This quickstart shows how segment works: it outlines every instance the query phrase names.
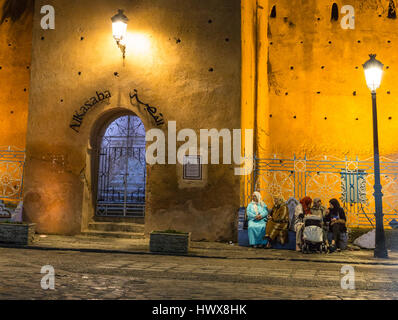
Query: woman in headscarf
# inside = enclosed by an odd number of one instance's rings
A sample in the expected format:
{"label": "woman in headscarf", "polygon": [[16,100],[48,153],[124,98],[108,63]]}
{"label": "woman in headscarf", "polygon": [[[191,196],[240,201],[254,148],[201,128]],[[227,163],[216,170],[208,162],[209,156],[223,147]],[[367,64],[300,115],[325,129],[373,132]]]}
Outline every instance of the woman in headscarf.
{"label": "woman in headscarf", "polygon": [[293,197],[290,197],[286,203],[289,211],[289,231],[296,231],[294,230],[295,220],[295,210],[297,206],[299,203],[299,201]]}
{"label": "woman in headscarf", "polygon": [[268,212],[267,207],[263,201],[260,193],[256,191],[252,196],[252,202],[248,205],[247,210],[248,226],[248,230],[249,242],[252,247],[259,247],[267,245],[267,240],[264,239],[265,233],[266,223]]}
{"label": "woman in headscarf", "polygon": [[274,197],[274,206],[269,214],[268,218],[268,222],[266,228],[265,236],[268,241],[267,248],[271,247],[271,242],[278,238],[282,245],[288,242],[288,238],[289,216],[288,208],[285,201],[282,197]]}
{"label": "woman in headscarf", "polygon": [[344,210],[340,205],[339,201],[336,199],[332,199],[329,201],[330,207],[326,213],[325,221],[329,224],[329,229],[333,234],[333,239],[331,244],[333,249],[340,250],[340,239],[341,233],[347,232],[346,223],[346,216]]}
{"label": "woman in headscarf", "polygon": [[306,215],[310,215],[311,213],[311,209],[312,199],[309,197],[304,197],[304,198],[300,200],[300,204],[297,205],[295,211],[295,224],[294,228],[296,233],[296,251],[300,251],[301,249],[302,239],[302,235],[304,227],[304,216]]}

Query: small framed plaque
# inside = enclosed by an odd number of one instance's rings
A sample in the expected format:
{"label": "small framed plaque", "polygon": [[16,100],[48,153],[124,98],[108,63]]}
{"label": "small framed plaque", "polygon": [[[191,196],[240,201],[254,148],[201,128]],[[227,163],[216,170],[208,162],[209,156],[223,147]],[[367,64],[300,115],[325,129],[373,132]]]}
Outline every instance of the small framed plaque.
{"label": "small framed plaque", "polygon": [[184,156],[183,171],[183,179],[186,180],[202,180],[202,161],[201,156],[194,156],[188,155],[190,156]]}

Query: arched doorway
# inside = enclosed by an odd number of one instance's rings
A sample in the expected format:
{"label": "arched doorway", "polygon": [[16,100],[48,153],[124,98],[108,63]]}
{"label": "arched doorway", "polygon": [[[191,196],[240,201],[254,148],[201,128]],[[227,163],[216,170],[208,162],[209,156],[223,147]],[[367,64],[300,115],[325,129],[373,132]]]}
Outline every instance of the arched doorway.
{"label": "arched doorway", "polygon": [[145,213],[146,166],[145,153],[145,128],[143,123],[137,115],[124,115],[111,122],[103,132],[98,150],[98,178],[96,208],[96,216],[131,217],[144,217]]}

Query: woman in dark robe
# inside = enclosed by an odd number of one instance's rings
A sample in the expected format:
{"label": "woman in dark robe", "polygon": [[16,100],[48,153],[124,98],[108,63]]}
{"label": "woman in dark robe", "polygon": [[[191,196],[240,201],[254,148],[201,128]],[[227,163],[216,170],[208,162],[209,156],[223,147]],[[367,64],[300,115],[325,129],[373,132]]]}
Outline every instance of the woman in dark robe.
{"label": "woman in dark robe", "polygon": [[288,238],[289,216],[289,211],[284,199],[280,197],[274,197],[274,206],[268,216],[268,221],[266,226],[266,230],[265,237],[268,241],[267,248],[271,247],[270,242],[278,238],[282,245],[288,242]]}
{"label": "woman in dark robe", "polygon": [[329,223],[329,229],[333,234],[333,239],[331,245],[331,250],[337,249],[339,252],[340,244],[340,239],[341,233],[347,232],[346,223],[346,216],[344,210],[340,205],[339,201],[336,199],[332,199],[329,201],[330,207],[326,212],[325,221],[327,223]]}

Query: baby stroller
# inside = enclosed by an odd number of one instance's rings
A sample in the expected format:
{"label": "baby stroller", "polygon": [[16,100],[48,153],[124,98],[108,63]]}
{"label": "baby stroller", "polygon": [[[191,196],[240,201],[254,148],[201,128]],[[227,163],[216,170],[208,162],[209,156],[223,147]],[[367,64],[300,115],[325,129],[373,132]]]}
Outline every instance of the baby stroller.
{"label": "baby stroller", "polygon": [[322,218],[317,216],[309,215],[304,218],[304,226],[302,244],[302,253],[318,252],[320,253],[324,252],[327,254],[328,250],[325,244],[324,239],[322,225]]}

